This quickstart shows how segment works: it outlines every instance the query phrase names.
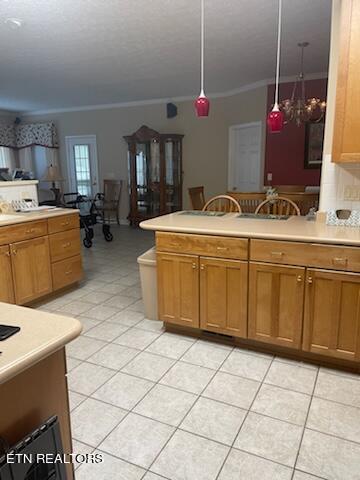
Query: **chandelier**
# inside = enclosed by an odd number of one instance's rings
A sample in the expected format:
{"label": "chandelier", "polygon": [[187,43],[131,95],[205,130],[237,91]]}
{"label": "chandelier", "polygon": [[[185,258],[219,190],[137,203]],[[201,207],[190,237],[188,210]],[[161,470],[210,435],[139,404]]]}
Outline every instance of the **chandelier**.
{"label": "chandelier", "polygon": [[[305,78],[303,64],[304,66],[304,49],[310,44],[307,42],[298,43],[298,45],[301,49],[301,64],[300,71],[294,83],[291,98],[280,102],[280,107],[285,116],[285,123],[293,122],[299,127],[302,123],[311,122],[319,122],[324,118],[326,107],[326,101],[314,97],[306,100],[305,91]],[[300,89],[300,94],[298,97],[297,95],[298,86]]]}

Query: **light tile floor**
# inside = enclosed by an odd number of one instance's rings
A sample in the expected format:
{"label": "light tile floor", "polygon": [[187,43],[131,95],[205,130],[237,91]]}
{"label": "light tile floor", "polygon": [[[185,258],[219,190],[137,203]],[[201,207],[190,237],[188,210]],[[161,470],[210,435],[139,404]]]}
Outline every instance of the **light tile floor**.
{"label": "light tile floor", "polygon": [[360,376],[222,345],[164,332],[161,324],[144,318],[137,262],[137,256],[151,246],[154,240],[151,233],[124,227],[113,227],[114,241],[107,244],[98,231],[92,249],[83,251],[86,278],[78,288],[37,308],[80,318],[84,326],[83,334],[67,347],[72,428],[75,450],[80,453],[103,452],[104,464],[78,466],[76,480],[165,480],[314,480],[318,479],[345,480],[360,480]]}

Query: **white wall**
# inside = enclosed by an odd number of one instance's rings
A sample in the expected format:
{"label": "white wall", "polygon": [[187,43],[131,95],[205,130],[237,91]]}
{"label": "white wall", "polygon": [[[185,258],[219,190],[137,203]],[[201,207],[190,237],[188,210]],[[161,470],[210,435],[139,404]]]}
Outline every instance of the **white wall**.
{"label": "white wall", "polygon": [[[58,129],[60,149],[59,155],[62,171],[66,176],[65,136],[95,134],[97,139],[100,178],[111,177],[127,179],[128,175],[127,164],[127,143],[122,139],[124,135],[131,134],[144,124],[162,133],[180,133],[185,135],[183,142],[184,198],[185,208],[189,206],[187,188],[191,186],[204,185],[207,197],[227,191],[228,140],[228,130],[230,125],[262,120],[265,129],[267,93],[266,86],[229,97],[218,98],[211,101],[211,109],[209,118],[198,119],[195,115],[192,101],[178,103],[178,116],[173,119],[166,119],[166,105],[162,104],[114,108],[86,111],[55,113],[45,115],[27,116],[22,119],[26,122],[54,121]],[[121,209],[121,218],[125,219],[128,213],[128,193],[124,191]],[[263,152],[265,141],[265,133],[263,139]]]}
{"label": "white wall", "polygon": [[332,24],[331,35],[330,58],[327,99],[327,107],[324,142],[324,152],[321,182],[320,205],[320,210],[324,211],[336,208],[344,208],[360,210],[360,201],[344,201],[344,188],[349,185],[360,185],[360,164],[349,165],[332,163],[331,157],[335,115],[335,105],[339,48],[340,20],[340,12],[341,0],[333,0]]}

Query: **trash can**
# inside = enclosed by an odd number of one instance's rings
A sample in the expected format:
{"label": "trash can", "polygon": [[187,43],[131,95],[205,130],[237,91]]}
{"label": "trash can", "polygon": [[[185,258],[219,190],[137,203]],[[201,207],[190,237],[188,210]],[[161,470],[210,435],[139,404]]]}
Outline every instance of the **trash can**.
{"label": "trash can", "polygon": [[137,260],[139,265],[142,293],[145,313],[145,317],[152,320],[158,320],[157,295],[157,281],[156,258],[156,249],[153,247],[139,256]]}

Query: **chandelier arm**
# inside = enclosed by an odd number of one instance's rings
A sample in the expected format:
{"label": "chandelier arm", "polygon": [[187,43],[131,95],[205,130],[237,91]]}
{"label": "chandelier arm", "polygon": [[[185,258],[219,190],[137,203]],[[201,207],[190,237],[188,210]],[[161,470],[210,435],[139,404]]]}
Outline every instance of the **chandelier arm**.
{"label": "chandelier arm", "polygon": [[277,46],[277,53],[276,72],[275,93],[275,105],[279,105],[279,87],[280,65],[280,56],[281,38],[282,16],[282,0],[279,0],[278,11],[278,25]]}
{"label": "chandelier arm", "polygon": [[201,92],[200,96],[204,96],[204,36],[205,32],[204,21],[204,0],[201,0]]}

